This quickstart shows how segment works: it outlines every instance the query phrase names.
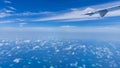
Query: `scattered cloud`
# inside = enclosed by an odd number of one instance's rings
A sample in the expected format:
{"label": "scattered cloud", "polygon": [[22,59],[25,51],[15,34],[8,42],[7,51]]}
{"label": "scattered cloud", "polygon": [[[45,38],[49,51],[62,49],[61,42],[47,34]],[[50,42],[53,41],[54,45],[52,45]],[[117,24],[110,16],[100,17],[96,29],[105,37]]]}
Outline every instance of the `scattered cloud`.
{"label": "scattered cloud", "polygon": [[4,3],[8,4],[4,7],[2,8],[4,9],[0,9],[0,18],[3,18],[8,17],[13,15],[10,13],[14,13],[16,9],[14,7],[10,6],[7,5],[13,3],[9,0],[4,0]]}
{"label": "scattered cloud", "polygon": [[0,18],[2,18],[7,17],[13,15],[11,13],[15,12],[13,10],[9,10],[9,9],[4,8],[0,10]]}

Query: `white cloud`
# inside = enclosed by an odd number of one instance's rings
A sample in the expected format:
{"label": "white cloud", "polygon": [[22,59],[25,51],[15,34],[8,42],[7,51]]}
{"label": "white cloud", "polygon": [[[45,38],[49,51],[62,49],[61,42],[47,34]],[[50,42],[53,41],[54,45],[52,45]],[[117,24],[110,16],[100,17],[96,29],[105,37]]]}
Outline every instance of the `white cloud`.
{"label": "white cloud", "polygon": [[[0,9],[0,18],[9,17],[7,16],[12,16],[11,12],[12,13],[14,13],[16,9],[15,8],[11,6],[8,6],[2,9]],[[12,2],[8,0],[4,0],[4,3],[8,4],[12,3]]]}
{"label": "white cloud", "polygon": [[25,16],[38,15],[52,15],[54,13],[52,12],[45,11],[43,12],[32,12],[26,11],[28,12],[18,13],[12,15],[15,16]]}
{"label": "white cloud", "polygon": [[0,21],[0,24],[6,24],[14,22],[15,21],[9,20],[5,20],[7,21]]}
{"label": "white cloud", "polygon": [[15,10],[17,9],[11,6],[9,6],[7,7],[11,10]]}
{"label": "white cloud", "polygon": [[9,7],[9,9],[5,8],[1,9],[0,12],[0,18],[9,17],[7,16],[12,16],[13,14],[12,13],[16,12],[14,10],[16,9],[13,7]]}
{"label": "white cloud", "polygon": [[8,3],[8,4],[12,3],[12,2],[8,0],[4,0],[4,3]]}
{"label": "white cloud", "polygon": [[21,58],[15,58],[13,61],[13,62],[18,63],[20,62]]}
{"label": "white cloud", "polygon": [[[29,18],[29,16],[39,16],[43,15],[46,16],[53,15],[53,13],[51,12],[46,12],[48,11],[42,12],[28,12],[18,13],[14,13],[16,9],[13,7],[9,7],[9,9],[7,9],[5,8],[0,10],[0,18],[2,18],[12,16],[17,17],[15,16],[21,17],[19,16]],[[21,20],[23,20],[22,18]],[[32,21],[33,21],[33,20],[32,19]]]}
{"label": "white cloud", "polygon": [[15,11],[7,9],[6,9],[3,9],[3,12],[7,13],[11,13]]}
{"label": "white cloud", "polygon": [[9,17],[7,16],[12,16],[13,14],[12,13],[16,12],[14,10],[16,9],[13,7],[9,7],[9,9],[5,8],[1,9],[0,12],[0,18]]}
{"label": "white cloud", "polygon": [[9,16],[11,15],[8,13],[1,12],[0,14],[0,18],[3,18]]}

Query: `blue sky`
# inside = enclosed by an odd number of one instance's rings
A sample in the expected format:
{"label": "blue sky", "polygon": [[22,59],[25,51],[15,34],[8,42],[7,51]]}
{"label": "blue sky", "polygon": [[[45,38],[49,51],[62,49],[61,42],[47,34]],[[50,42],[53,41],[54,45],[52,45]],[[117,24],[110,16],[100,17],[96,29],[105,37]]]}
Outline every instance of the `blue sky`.
{"label": "blue sky", "polygon": [[[21,26],[28,27],[50,27],[67,26],[65,25],[74,26],[98,26],[115,25],[120,25],[118,24],[119,20],[119,13],[117,16],[113,16],[107,17],[100,19],[102,18],[95,17],[98,19],[88,20],[87,18],[81,17],[83,16],[79,13],[83,13],[84,10],[93,8],[94,9],[102,8],[98,6],[107,7],[114,6],[110,4],[114,2],[115,2],[114,5],[118,4],[120,3],[120,1],[118,0],[95,0],[97,1],[91,0],[25,0],[27,1],[21,0],[0,0],[0,26],[3,27],[17,27]],[[64,17],[66,18],[58,19],[50,19],[50,18],[58,17],[58,18]],[[78,20],[82,18],[84,18],[84,20]],[[68,21],[64,20],[66,19],[70,21]],[[103,5],[107,5],[108,6],[103,6]],[[74,18],[69,18],[69,17],[73,17]],[[94,7],[97,6],[99,7]],[[74,15],[77,14],[76,16]]]}
{"label": "blue sky", "polygon": [[[42,36],[44,35],[49,36],[47,35],[54,36],[52,35],[59,37],[66,37],[68,38],[73,36],[74,38],[78,38],[74,36],[79,36],[79,38],[83,37],[92,38],[92,37],[97,38],[105,38],[103,37],[109,38],[113,35],[112,39],[116,39],[120,38],[118,37],[120,33],[120,9],[113,11],[109,12],[106,16],[102,18],[97,14],[96,14],[92,16],[85,15],[83,15],[89,11],[93,11],[111,7],[115,6],[120,4],[120,0],[79,0],[0,0],[0,36],[1,36],[0,38],[6,38],[10,37],[10,38],[24,37],[29,34],[33,36],[34,38],[35,34],[38,38],[37,33],[40,34],[40,37],[44,37]],[[69,36],[67,35],[70,34]],[[42,33],[43,35],[41,35]],[[11,36],[12,35],[14,36]]]}
{"label": "blue sky", "polygon": [[[26,1],[22,0],[9,0],[11,2],[11,4],[5,3],[5,0],[2,0],[0,1],[1,7],[0,8],[4,8],[6,6],[12,6],[17,9],[18,9],[17,12],[32,11],[32,12],[47,11],[59,11],[66,10],[72,8],[80,8],[81,7],[93,5],[106,3],[114,1],[112,0],[95,0],[97,1],[91,0],[24,0]],[[113,0],[116,1],[118,0]],[[6,0],[7,2],[8,0]]]}

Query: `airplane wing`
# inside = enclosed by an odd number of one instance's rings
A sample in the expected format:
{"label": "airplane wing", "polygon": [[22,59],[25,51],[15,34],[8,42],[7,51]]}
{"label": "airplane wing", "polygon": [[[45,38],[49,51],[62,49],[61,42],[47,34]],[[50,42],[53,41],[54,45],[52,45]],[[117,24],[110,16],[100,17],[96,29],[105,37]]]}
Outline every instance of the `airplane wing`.
{"label": "airplane wing", "polygon": [[84,14],[87,15],[91,16],[97,13],[101,16],[99,17],[104,17],[109,11],[113,11],[119,9],[120,9],[120,6],[114,6],[116,7],[111,7],[109,8],[96,11]]}

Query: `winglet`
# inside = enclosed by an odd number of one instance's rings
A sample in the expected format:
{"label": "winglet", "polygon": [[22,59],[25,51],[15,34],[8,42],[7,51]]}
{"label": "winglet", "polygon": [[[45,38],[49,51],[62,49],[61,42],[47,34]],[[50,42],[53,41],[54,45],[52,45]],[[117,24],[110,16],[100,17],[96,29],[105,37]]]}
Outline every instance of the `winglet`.
{"label": "winglet", "polygon": [[98,12],[101,17],[104,17],[108,12],[108,10],[106,9],[104,10],[102,10]]}

